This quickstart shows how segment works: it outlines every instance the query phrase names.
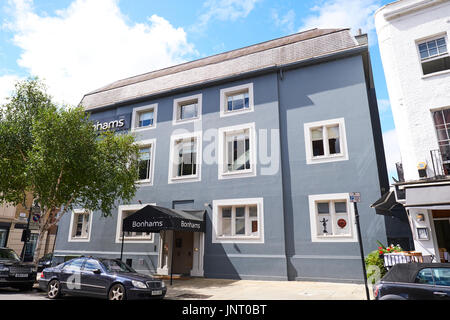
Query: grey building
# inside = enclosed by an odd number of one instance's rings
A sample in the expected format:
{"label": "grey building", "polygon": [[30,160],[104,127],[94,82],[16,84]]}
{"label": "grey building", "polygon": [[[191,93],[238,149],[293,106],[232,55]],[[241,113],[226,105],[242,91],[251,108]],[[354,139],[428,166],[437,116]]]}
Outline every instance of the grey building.
{"label": "grey building", "polygon": [[380,125],[366,36],[352,36],[348,29],[314,29],[308,31],[122,80],[85,95],[81,103],[91,115],[96,130],[127,130],[134,133],[141,147],[140,170],[140,187],[132,204],[121,204],[108,219],[81,208],[67,215],[60,221],[55,253],[57,259],[63,260],[65,256],[84,255],[119,257],[121,247],[121,220],[147,204],[182,210],[206,210],[206,233],[192,233],[167,231],[160,234],[125,233],[124,257],[136,270],[149,273],[168,274],[173,264],[174,273],[215,278],[283,280],[362,281],[362,274],[353,208],[349,200],[349,192],[360,192],[362,199],[359,205],[364,246],[367,253],[375,249],[377,240],[387,242],[385,219],[368,206],[389,190]]}

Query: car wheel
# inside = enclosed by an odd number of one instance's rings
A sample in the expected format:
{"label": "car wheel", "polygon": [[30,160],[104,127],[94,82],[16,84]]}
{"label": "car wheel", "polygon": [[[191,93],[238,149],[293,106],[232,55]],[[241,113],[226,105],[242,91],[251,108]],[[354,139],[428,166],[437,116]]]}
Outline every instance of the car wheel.
{"label": "car wheel", "polygon": [[126,300],[126,292],[124,286],[121,284],[114,284],[110,289],[108,295],[108,300]]}
{"label": "car wheel", "polygon": [[52,299],[56,299],[61,296],[60,287],[60,283],[58,280],[54,279],[55,280],[51,280],[48,285],[47,294],[48,298]]}

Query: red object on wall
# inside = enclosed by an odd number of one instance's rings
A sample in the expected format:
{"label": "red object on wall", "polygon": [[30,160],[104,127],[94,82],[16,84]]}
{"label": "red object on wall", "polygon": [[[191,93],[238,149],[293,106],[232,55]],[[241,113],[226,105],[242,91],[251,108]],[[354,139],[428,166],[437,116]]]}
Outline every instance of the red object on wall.
{"label": "red object on wall", "polygon": [[339,219],[337,222],[338,226],[341,228],[345,228],[347,224],[346,220],[344,219]]}

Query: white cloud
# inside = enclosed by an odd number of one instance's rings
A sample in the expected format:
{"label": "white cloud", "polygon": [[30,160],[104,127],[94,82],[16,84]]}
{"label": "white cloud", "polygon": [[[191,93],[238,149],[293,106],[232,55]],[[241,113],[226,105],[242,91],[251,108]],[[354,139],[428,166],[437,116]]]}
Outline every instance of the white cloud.
{"label": "white cloud", "polygon": [[7,99],[6,98],[11,96],[12,92],[13,92],[15,83],[20,79],[18,76],[14,75],[3,75],[5,76],[0,76],[0,106],[6,103]]}
{"label": "white cloud", "polygon": [[280,16],[276,10],[272,10],[272,18],[274,21],[276,26],[284,29],[290,33],[294,33],[294,28],[295,18],[296,16],[294,10],[290,9],[285,15]]}
{"label": "white cloud", "polygon": [[387,131],[383,133],[383,138],[387,168],[389,173],[389,177],[393,176],[397,177],[395,164],[401,161],[401,156],[398,142],[395,129],[393,130]]}
{"label": "white cloud", "polygon": [[207,0],[203,6],[205,8],[206,12],[200,15],[198,23],[192,27],[192,31],[197,31],[195,32],[203,31],[204,29],[211,20],[230,21],[234,21],[238,19],[247,17],[254,8],[257,2],[262,0]]}
{"label": "white cloud", "polygon": [[147,22],[130,24],[127,17],[122,14],[118,5],[118,0],[74,0],[69,7],[58,11],[53,15],[39,15],[33,10],[33,0],[8,0],[13,13],[7,26],[14,34],[13,43],[23,50],[17,63],[31,74],[44,79],[49,88],[49,92],[60,102],[76,104],[81,100],[83,94],[120,79],[183,62],[190,55],[195,53],[193,47],[187,40],[185,31],[181,28],[176,28],[163,18],[152,14]]}
{"label": "white cloud", "polygon": [[351,28],[353,33],[356,34],[361,27],[362,32],[370,33],[372,37],[375,33],[374,20],[373,16],[375,11],[381,6],[381,0],[329,0],[327,1],[322,1],[317,5],[310,9],[311,14],[302,19],[302,26],[299,31],[315,28]]}

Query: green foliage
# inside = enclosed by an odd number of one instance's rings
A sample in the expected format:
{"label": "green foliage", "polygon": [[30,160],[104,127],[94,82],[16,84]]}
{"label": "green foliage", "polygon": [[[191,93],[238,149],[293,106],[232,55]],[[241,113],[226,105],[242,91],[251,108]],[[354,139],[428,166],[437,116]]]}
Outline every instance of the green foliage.
{"label": "green foliage", "polygon": [[59,108],[51,101],[51,97],[45,93],[45,86],[37,79],[31,79],[16,84],[16,91],[4,108],[0,110],[0,202],[8,202],[16,205],[24,201],[25,194],[31,193],[40,205],[43,215],[43,231],[48,224],[48,217],[53,209],[63,209],[62,214],[75,206],[79,206],[94,211],[100,210],[107,217],[119,201],[128,202],[133,198],[137,187],[135,183],[138,178],[138,162],[139,148],[134,142],[134,137],[128,134],[118,135],[110,132],[101,134],[96,133],[88,116],[82,107],[70,108],[71,107]]}
{"label": "green foliage", "polygon": [[375,268],[369,266],[374,266],[378,268],[380,274],[379,275],[380,278],[384,276],[385,275],[387,271],[385,267],[384,266],[384,262],[382,256],[381,254],[380,256],[379,250],[375,250],[368,254],[369,255],[365,258],[365,262],[367,271],[367,275],[368,279],[372,279],[372,284],[374,284],[377,280],[375,276],[377,272]]}

